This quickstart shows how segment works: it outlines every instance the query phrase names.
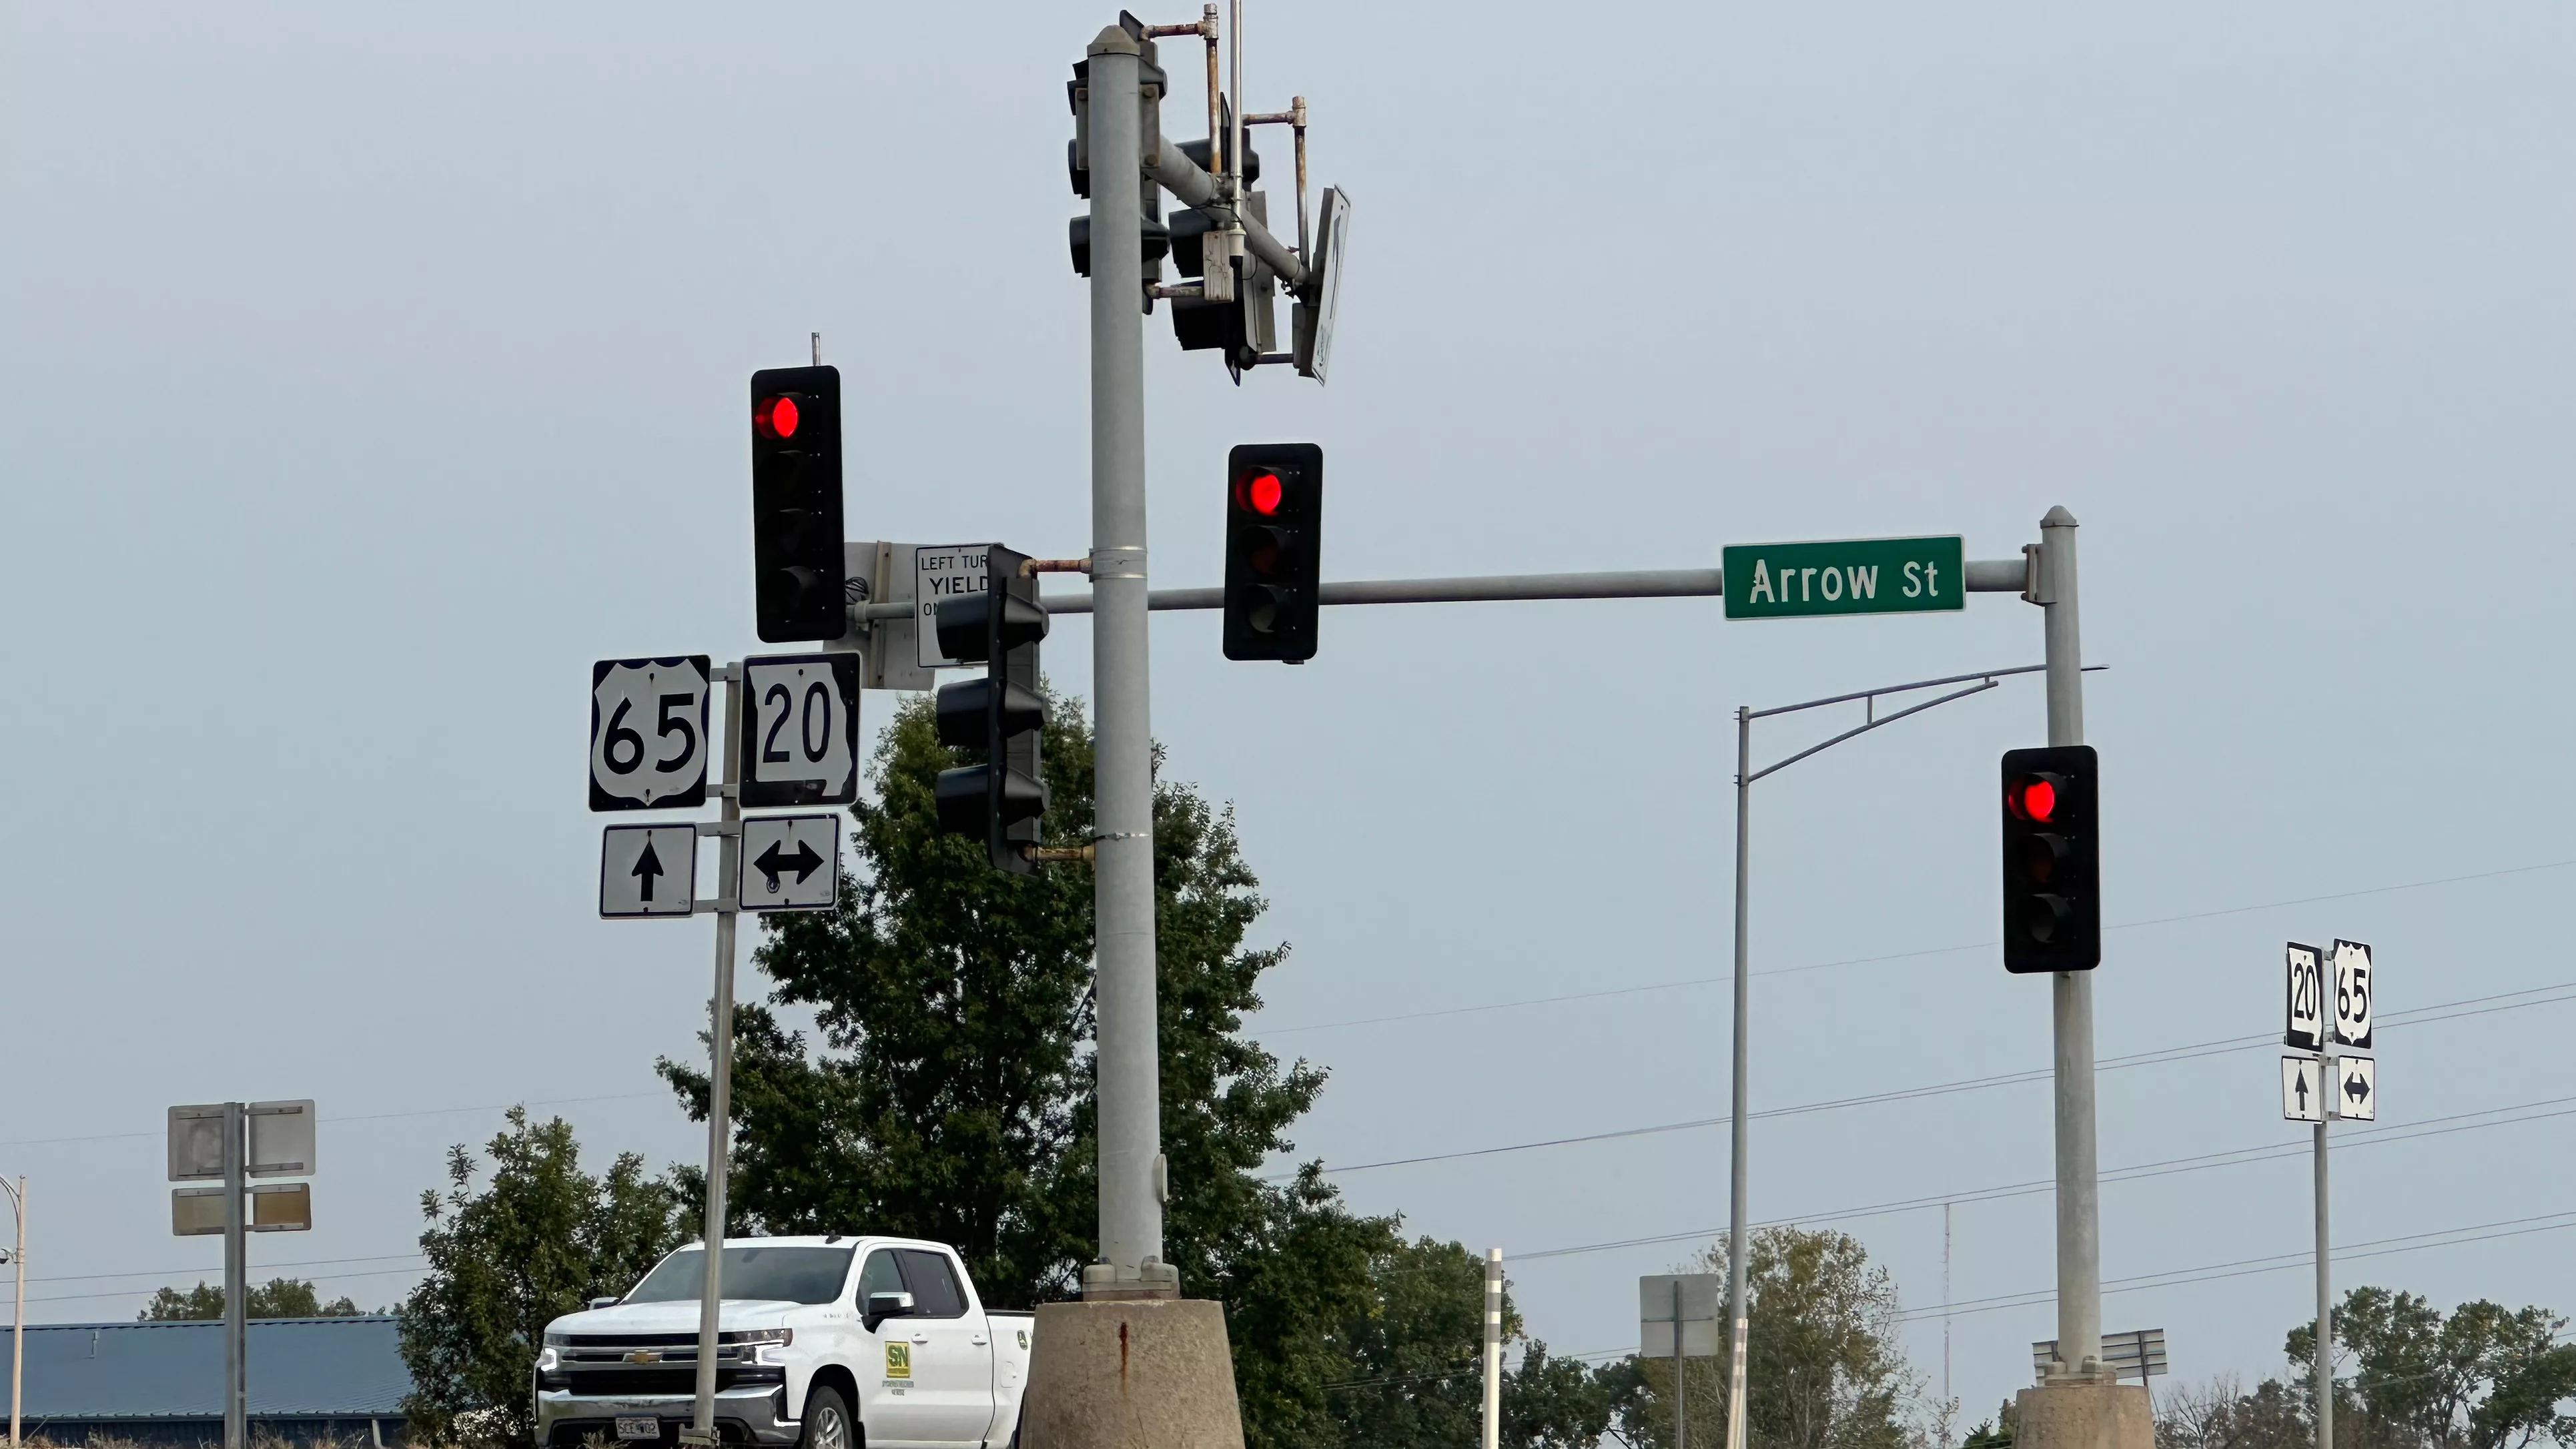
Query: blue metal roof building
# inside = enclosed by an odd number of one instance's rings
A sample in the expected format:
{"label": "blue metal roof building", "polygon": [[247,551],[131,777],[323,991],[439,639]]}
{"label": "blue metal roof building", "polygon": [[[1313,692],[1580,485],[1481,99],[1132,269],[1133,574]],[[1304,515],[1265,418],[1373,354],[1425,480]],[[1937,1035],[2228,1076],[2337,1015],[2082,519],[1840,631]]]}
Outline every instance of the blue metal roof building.
{"label": "blue metal roof building", "polygon": [[[222,1443],[223,1325],[215,1321],[30,1325],[26,1330],[24,1416],[26,1433],[61,1444],[85,1444],[91,1436],[146,1443],[190,1446]],[[247,1335],[249,1412],[253,1434],[307,1444],[319,1440],[362,1445],[400,1443],[403,1423],[400,1403],[412,1385],[398,1350],[396,1319],[384,1316],[251,1321]],[[0,1324],[0,1416],[5,1416],[10,1355],[9,1328]]]}

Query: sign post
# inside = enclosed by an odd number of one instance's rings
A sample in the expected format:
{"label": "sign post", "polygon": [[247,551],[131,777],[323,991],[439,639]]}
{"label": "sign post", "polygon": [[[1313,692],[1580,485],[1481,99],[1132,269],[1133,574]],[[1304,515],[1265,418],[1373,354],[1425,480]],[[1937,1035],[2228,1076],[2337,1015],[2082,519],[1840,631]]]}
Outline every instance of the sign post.
{"label": "sign post", "polygon": [[311,1227],[309,1183],[249,1185],[248,1177],[309,1176],[315,1170],[315,1104],[309,1100],[174,1106],[168,1109],[167,1158],[169,1181],[178,1182],[217,1180],[218,1186],[172,1189],[173,1235],[222,1235],[224,1239],[224,1449],[247,1449],[246,1326],[246,1233],[307,1230]]}
{"label": "sign post", "polygon": [[1644,1275],[1639,1280],[1641,1311],[1640,1359],[1670,1357],[1674,1375],[1674,1449],[1687,1449],[1685,1361],[1688,1357],[1715,1357],[1722,1351],[1719,1318],[1726,1282],[1716,1274]]}
{"label": "sign post", "polygon": [[[2316,1330],[2312,1375],[2317,1411],[2317,1449],[2333,1449],[2331,1360],[2333,1347],[2329,1226],[2329,1124],[2334,1118],[2374,1122],[2377,1110],[2375,1057],[2356,1053],[2372,1051],[2375,990],[2371,949],[2367,944],[2337,939],[2329,953],[2294,941],[2285,945],[2285,1045],[2294,1050],[2281,1056],[2283,1117],[2312,1124]],[[2324,975],[2329,956],[2334,980],[2334,1007],[2330,1023],[2325,1014]]]}
{"label": "sign post", "polygon": [[[716,915],[706,1179],[702,1237],[705,1256],[693,1401],[680,1443],[712,1446],[728,1183],[737,929],[741,911],[829,909],[838,901],[840,822],[833,813],[744,817],[744,806],[846,805],[856,800],[859,771],[859,704],[866,674],[861,654],[837,650],[810,654],[755,656],[715,668],[704,654],[597,662],[593,667],[589,799],[593,811],[656,810],[704,805],[711,755],[721,768],[718,821],[609,825],[602,834],[599,912],[606,919]],[[697,841],[705,835],[718,839],[717,895],[697,898]],[[724,687],[720,742],[711,739],[713,686]],[[259,1204],[271,1216],[291,1217],[297,1206],[282,1199]]]}

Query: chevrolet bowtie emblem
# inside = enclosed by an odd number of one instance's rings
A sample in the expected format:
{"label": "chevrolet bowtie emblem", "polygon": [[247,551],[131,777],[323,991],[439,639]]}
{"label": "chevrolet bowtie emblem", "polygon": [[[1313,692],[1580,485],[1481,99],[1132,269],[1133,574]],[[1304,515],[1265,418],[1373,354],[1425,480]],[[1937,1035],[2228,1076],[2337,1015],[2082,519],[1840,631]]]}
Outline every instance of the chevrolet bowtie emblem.
{"label": "chevrolet bowtie emblem", "polygon": [[655,1350],[635,1350],[625,1356],[625,1361],[632,1364],[647,1364],[661,1361],[661,1354]]}

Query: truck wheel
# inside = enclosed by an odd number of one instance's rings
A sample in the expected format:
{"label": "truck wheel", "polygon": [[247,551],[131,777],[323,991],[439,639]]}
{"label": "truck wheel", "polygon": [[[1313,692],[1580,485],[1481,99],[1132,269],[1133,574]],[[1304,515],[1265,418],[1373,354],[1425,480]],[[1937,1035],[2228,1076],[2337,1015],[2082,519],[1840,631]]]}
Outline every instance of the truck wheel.
{"label": "truck wheel", "polygon": [[804,1449],[859,1449],[849,1408],[836,1388],[819,1386],[809,1391],[805,1407],[801,1443]]}

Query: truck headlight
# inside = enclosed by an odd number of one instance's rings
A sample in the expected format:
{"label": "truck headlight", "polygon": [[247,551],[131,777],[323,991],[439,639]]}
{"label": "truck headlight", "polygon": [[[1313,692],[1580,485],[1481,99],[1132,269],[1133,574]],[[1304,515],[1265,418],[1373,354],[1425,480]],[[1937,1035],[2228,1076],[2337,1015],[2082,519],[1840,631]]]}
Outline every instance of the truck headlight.
{"label": "truck headlight", "polygon": [[763,1366],[783,1366],[786,1362],[784,1350],[792,1342],[793,1330],[784,1328],[743,1331],[735,1340],[751,1350],[751,1363]]}
{"label": "truck headlight", "polygon": [[560,1369],[560,1355],[557,1348],[551,1345],[542,1347],[536,1359],[536,1371],[541,1374],[552,1373]]}

